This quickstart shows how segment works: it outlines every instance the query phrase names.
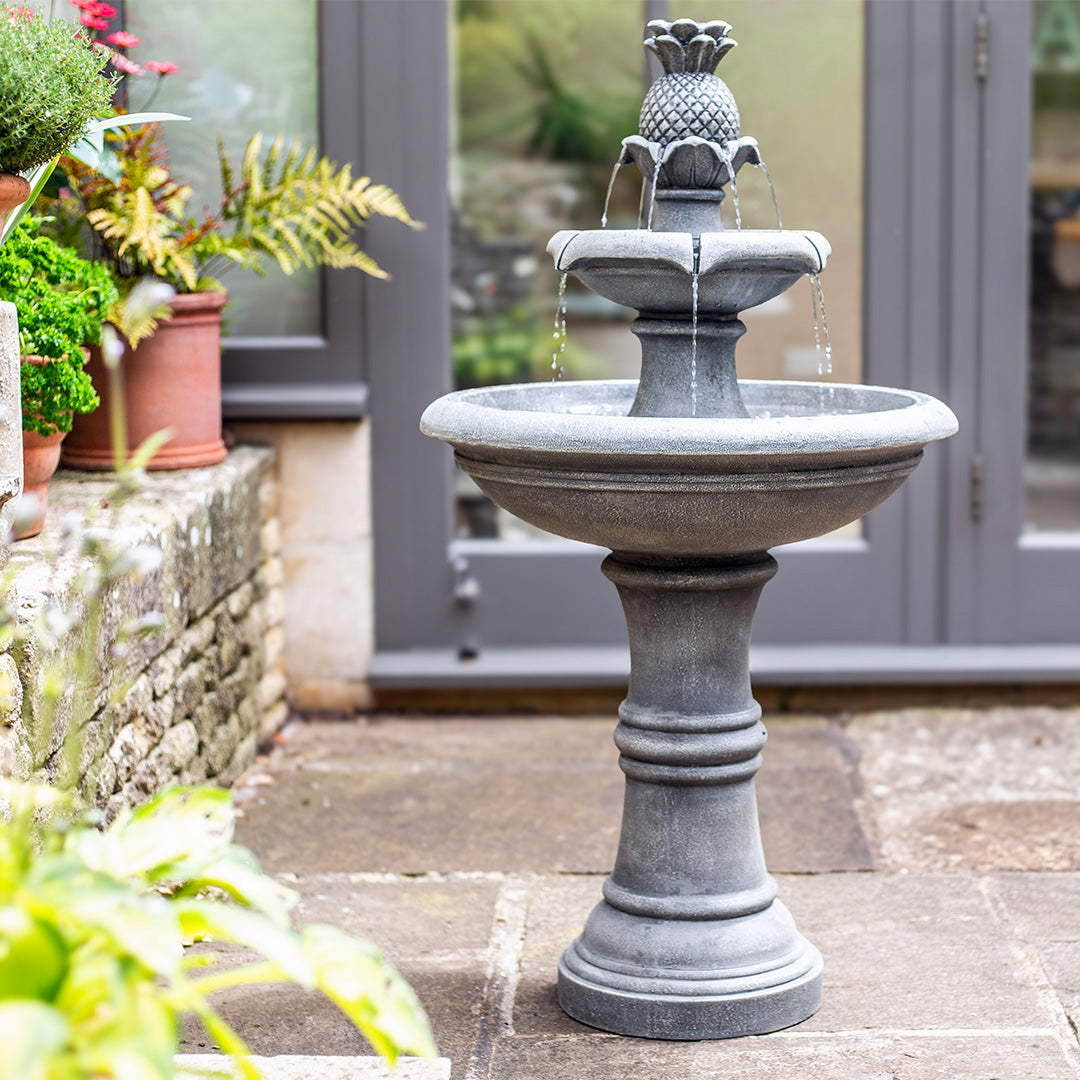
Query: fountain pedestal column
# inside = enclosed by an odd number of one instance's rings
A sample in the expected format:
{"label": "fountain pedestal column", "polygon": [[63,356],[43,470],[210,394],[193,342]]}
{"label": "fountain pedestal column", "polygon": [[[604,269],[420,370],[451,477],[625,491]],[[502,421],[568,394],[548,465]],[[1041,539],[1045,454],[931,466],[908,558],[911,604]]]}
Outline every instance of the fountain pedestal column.
{"label": "fountain pedestal column", "polygon": [[603,571],[618,587],[627,618],[631,653],[630,687],[615,735],[626,785],[621,837],[615,868],[580,937],[565,950],[559,964],[559,1001],[566,1012],[584,1023],[618,1033],[677,1040],[731,1037],[777,1030],[808,1018],[821,1004],[821,956],[798,932],[766,871],[759,833],[754,782],[766,734],[750,691],[748,661],[751,624],[760,590],[776,571],[775,559],[763,552],[742,559],[708,563],[685,559],[634,561],[614,555],[604,560]]}

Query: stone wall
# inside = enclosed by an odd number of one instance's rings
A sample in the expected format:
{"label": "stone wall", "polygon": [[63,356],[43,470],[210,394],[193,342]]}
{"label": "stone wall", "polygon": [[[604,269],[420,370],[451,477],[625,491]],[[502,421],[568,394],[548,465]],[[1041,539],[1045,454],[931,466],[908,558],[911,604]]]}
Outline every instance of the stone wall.
{"label": "stone wall", "polygon": [[[99,802],[113,815],[123,804],[135,804],[170,782],[231,782],[253,759],[259,741],[269,739],[286,718],[281,547],[274,451],[241,446],[219,467],[152,474],[145,490],[117,507],[107,506],[112,480],[97,474],[60,473],[51,484],[49,517],[42,536],[13,545],[8,569],[20,624],[28,628],[51,609],[69,614],[75,625],[55,640],[18,647],[0,657],[0,702],[7,705],[0,734],[0,770],[13,774],[53,773],[78,729],[82,771]],[[124,580],[105,590],[100,614],[101,634],[88,666],[94,670],[81,692],[69,676],[58,699],[49,693],[57,670],[75,671],[86,643],[87,606],[79,580],[91,563],[62,538],[64,519],[78,529],[92,528],[103,542],[124,549],[146,544],[162,550],[162,565],[142,580]],[[117,644],[124,622],[153,612],[164,615],[164,627],[151,635]]]}

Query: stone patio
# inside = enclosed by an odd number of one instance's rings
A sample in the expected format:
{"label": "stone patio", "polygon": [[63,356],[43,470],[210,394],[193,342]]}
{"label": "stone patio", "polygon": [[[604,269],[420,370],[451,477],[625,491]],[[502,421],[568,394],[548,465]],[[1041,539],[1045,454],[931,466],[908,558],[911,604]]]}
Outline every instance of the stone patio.
{"label": "stone patio", "polygon": [[[925,709],[838,716],[765,716],[771,738],[758,784],[766,859],[800,928],[825,956],[825,1004],[803,1025],[768,1036],[696,1043],[653,1042],[601,1034],[564,1016],[554,997],[557,952],[578,932],[613,861],[621,801],[612,718],[371,718],[345,722],[292,722],[277,752],[240,782],[241,841],[303,895],[299,919],[328,921],[378,941],[408,977],[429,1010],[441,1052],[453,1060],[453,1080],[686,1080],[789,1080],[1063,1080],[1080,1075],[1080,709],[1030,707],[971,710]],[[368,1054],[369,1050],[333,1008],[294,990],[246,988],[220,1003],[257,1054]],[[182,1049],[205,1052],[206,1040],[189,1030]]]}

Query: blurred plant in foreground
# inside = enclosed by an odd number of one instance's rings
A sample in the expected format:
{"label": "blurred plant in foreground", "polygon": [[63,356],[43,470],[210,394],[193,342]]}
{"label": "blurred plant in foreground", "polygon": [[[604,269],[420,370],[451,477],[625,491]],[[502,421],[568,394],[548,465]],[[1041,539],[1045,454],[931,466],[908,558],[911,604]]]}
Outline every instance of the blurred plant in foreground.
{"label": "blurred plant in foreground", "polygon": [[[402,1054],[435,1055],[427,1019],[412,990],[373,945],[319,924],[292,931],[288,915],[298,896],[261,872],[253,855],[233,842],[235,812],[229,792],[208,786],[166,788],[137,809],[125,808],[107,828],[93,803],[99,764],[110,732],[66,720],[90,715],[101,663],[123,657],[127,642],[161,628],[162,618],[151,614],[131,621],[112,642],[104,640],[103,600],[119,583],[154,576],[162,562],[160,550],[117,546],[101,521],[83,527],[67,520],[61,530],[60,553],[80,556],[78,613],[45,607],[29,629],[17,619],[10,571],[0,583],[0,642],[16,650],[38,650],[44,702],[21,764],[29,780],[0,779],[0,1071],[6,1080],[170,1080],[174,1075],[179,1016],[190,1011],[246,1078],[259,1076],[243,1041],[212,1006],[214,992],[251,983],[290,982],[327,995],[388,1062]],[[104,502],[112,510],[146,482],[144,467],[161,441],[155,438],[118,465],[115,487]],[[222,943],[255,951],[262,959],[239,965],[209,949],[189,950],[195,942]],[[114,333],[102,342],[109,369],[117,371],[123,349]],[[160,283],[131,295],[149,310],[162,300]],[[123,433],[123,416],[115,415],[112,431]]]}

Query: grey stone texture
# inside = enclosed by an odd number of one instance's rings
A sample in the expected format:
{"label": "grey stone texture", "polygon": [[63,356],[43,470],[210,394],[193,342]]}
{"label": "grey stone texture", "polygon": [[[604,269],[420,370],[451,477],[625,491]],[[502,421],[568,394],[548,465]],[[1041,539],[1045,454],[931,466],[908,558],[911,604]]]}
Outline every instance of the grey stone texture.
{"label": "grey stone texture", "polygon": [[[113,482],[107,475],[60,472],[51,484],[49,515],[42,535],[14,545],[11,558],[17,607],[22,625],[30,626],[49,605],[74,616],[73,626],[51,650],[33,646],[0,658],[0,723],[7,724],[13,746],[6,771],[24,775],[42,762],[47,772],[53,768],[66,733],[77,724],[83,735],[80,769],[109,816],[171,783],[232,782],[253,761],[258,740],[270,738],[286,717],[281,649],[276,636],[268,647],[264,638],[281,632],[280,560],[275,542],[277,502],[273,451],[241,446],[218,467],[151,474],[144,490],[118,507],[103,506]],[[76,697],[70,692],[56,705],[54,721],[42,682],[54,662],[70,663],[81,647],[85,608],[78,581],[87,565],[83,557],[63,547],[60,532],[65,517],[102,531],[120,549],[147,544],[163,551],[162,567],[140,581],[124,582],[106,593],[101,619],[102,632],[91,690]],[[154,611],[164,615],[164,629],[131,641],[119,655],[112,647],[124,622]]]}
{"label": "grey stone texture", "polygon": [[[253,1057],[252,1062],[265,1080],[449,1080],[449,1062],[444,1059],[429,1061],[417,1059],[401,1059],[392,1072],[385,1063],[377,1059],[349,1057],[337,1057],[324,1054],[311,1055],[284,1055],[277,1057]],[[227,1076],[238,1079],[243,1075],[236,1066],[223,1066],[220,1057],[213,1055],[186,1054],[177,1058],[177,1075],[181,1080],[185,1077],[205,1077],[207,1070],[224,1071]]]}
{"label": "grey stone texture", "polygon": [[[270,760],[241,779],[239,839],[301,897],[296,920],[331,922],[376,941],[411,981],[431,1015],[440,1051],[451,1059],[453,1080],[512,1080],[571,1077],[575,1080],[785,1080],[811,1076],[818,1080],[1080,1080],[1080,872],[1058,869],[1071,840],[1050,814],[1016,817],[987,862],[978,828],[930,837],[919,823],[980,807],[980,821],[1004,822],[1023,805],[1054,800],[1061,815],[1080,807],[1077,708],[926,709],[830,716],[765,716],[769,739],[757,780],[767,863],[796,922],[824,956],[824,1003],[806,1023],[770,1035],[689,1043],[613,1036],[578,1023],[560,1010],[555,989],[557,958],[597,900],[616,853],[594,836],[604,819],[613,831],[621,809],[616,789],[597,797],[614,766],[614,718],[373,718],[351,722],[292,722]],[[295,991],[268,995],[250,991],[231,996],[222,1008],[259,1053],[364,1053],[345,1020]],[[186,1031],[184,1050],[210,1049],[195,1031]],[[1031,849],[1049,856],[1036,867]]]}

